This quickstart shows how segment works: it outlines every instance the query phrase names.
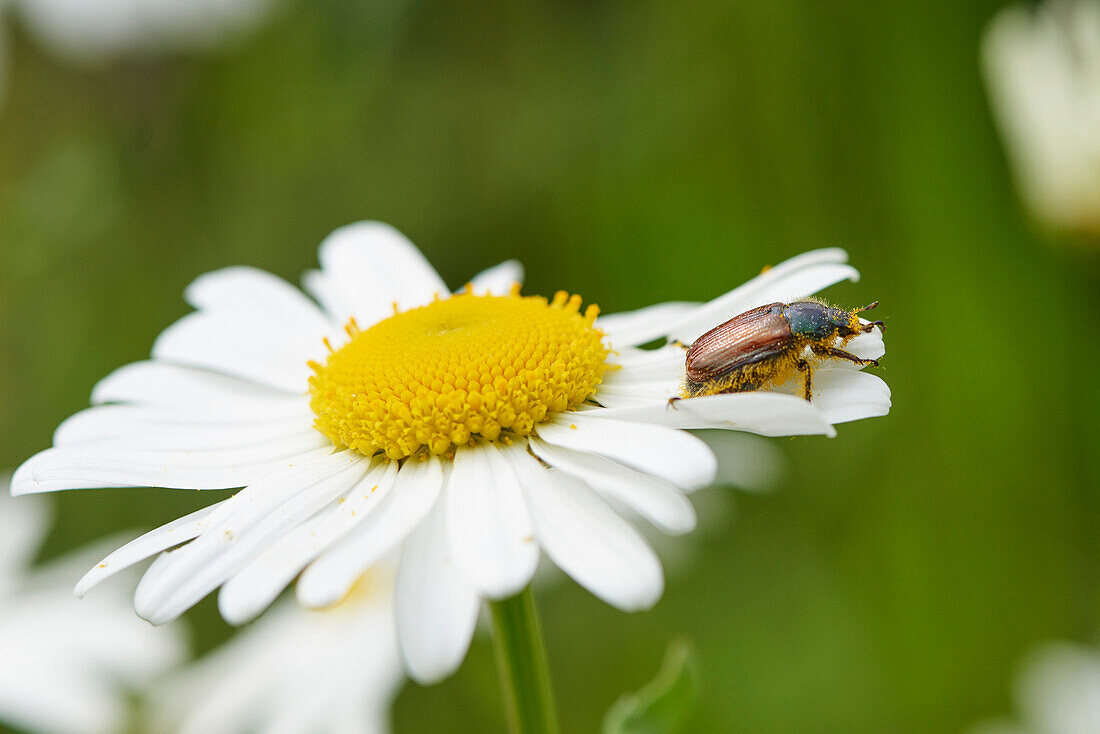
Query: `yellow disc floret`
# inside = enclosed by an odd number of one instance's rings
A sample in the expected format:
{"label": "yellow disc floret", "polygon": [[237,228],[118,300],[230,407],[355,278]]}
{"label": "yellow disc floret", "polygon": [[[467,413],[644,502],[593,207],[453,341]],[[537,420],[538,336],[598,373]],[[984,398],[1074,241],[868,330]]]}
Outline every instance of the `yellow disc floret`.
{"label": "yellow disc floret", "polygon": [[310,379],[311,406],[316,416],[315,427],[337,445],[369,456],[381,452],[393,459],[402,459],[425,447],[438,456],[478,435],[493,442],[505,431],[528,436],[539,423],[588,399],[595,391],[607,368],[603,333],[592,326],[599,309],[592,304],[580,314],[581,297],[560,292],[552,299],[520,296],[518,286],[507,296],[462,294],[388,317],[363,331],[353,321],[346,327],[351,341],[331,353],[324,364],[310,363],[315,373]]}

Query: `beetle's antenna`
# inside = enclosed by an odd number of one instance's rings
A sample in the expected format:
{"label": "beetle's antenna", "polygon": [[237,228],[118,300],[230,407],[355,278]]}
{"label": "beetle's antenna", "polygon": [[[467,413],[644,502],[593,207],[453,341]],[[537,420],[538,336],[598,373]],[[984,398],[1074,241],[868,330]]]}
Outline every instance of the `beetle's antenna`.
{"label": "beetle's antenna", "polygon": [[880,302],[876,300],[870,304],[865,306],[860,307],[853,310],[852,313],[858,313],[872,310],[877,307]]}
{"label": "beetle's antenna", "polygon": [[873,330],[874,327],[878,326],[883,333],[885,330],[885,323],[882,321],[874,321],[863,326],[862,329],[863,333],[868,333]]}

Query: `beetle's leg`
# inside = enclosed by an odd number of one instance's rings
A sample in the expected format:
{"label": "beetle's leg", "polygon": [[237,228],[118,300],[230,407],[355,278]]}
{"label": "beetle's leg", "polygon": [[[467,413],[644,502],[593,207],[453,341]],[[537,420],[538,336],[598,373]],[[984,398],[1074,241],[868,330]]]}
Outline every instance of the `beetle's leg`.
{"label": "beetle's leg", "polygon": [[674,339],[669,342],[670,345],[679,347],[685,349],[687,349],[691,346],[684,344],[680,339]]}
{"label": "beetle's leg", "polygon": [[675,403],[683,399],[683,398],[679,396],[675,396],[668,399],[667,405],[667,409],[676,410]]}
{"label": "beetle's leg", "polygon": [[820,356],[829,356],[850,361],[860,365],[867,365],[878,366],[878,361],[873,359],[864,359],[844,350],[838,348],[814,345],[812,348],[814,353]]}
{"label": "beetle's leg", "polygon": [[805,360],[800,359],[795,364],[796,369],[804,373],[804,399],[808,402],[810,402],[812,397],[812,378],[811,369],[809,363]]}

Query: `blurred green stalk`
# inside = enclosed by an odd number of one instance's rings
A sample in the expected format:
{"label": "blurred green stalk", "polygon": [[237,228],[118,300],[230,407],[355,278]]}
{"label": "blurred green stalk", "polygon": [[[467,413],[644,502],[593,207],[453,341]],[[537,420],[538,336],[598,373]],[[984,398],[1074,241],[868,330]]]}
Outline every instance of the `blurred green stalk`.
{"label": "blurred green stalk", "polygon": [[517,595],[507,599],[488,602],[492,619],[498,670],[502,686],[511,734],[558,734],[559,728],[550,680],[547,654],[532,590],[530,585]]}

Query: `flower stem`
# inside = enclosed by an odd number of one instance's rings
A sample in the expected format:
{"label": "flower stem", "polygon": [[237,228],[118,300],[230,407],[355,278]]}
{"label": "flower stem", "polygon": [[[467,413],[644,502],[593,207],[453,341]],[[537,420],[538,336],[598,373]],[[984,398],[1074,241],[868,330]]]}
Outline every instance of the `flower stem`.
{"label": "flower stem", "polygon": [[558,734],[559,728],[550,679],[547,654],[532,590],[529,586],[517,595],[507,599],[488,602],[492,618],[498,669],[502,684],[511,734]]}

